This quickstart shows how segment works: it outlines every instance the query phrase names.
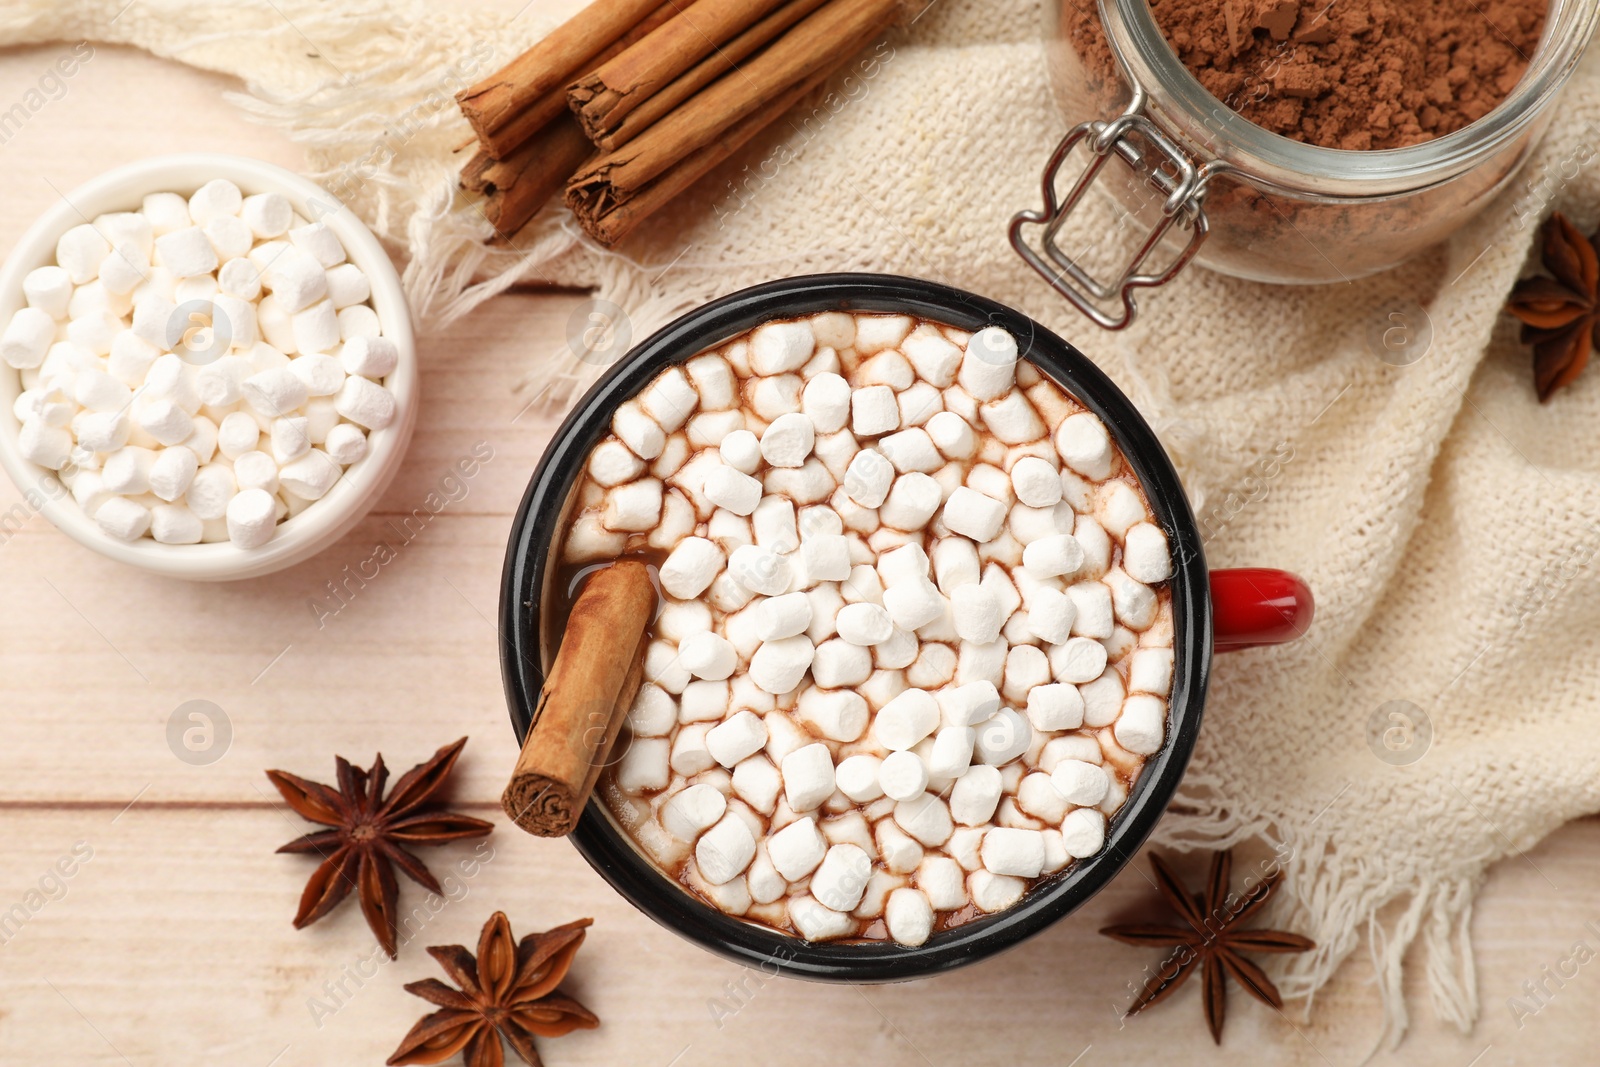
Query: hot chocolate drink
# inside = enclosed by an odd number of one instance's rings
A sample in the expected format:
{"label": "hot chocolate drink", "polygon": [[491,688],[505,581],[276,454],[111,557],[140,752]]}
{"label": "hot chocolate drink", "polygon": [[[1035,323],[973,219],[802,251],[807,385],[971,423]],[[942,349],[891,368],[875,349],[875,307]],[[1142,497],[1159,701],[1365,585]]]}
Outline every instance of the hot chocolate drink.
{"label": "hot chocolate drink", "polygon": [[1016,905],[1034,884],[1103,849],[1107,830],[1146,761],[1164,745],[1174,661],[1169,549],[1133,472],[1099,419],[1019,355],[1015,339],[996,326],[973,333],[903,315],[830,313],[769,323],[664,371],[615,413],[611,434],[591,451],[561,555],[573,570],[627,556],[655,564],[662,594],[646,654],[642,684],[600,792],[616,820],[661,869],[716,908],[809,940],[888,939],[914,947],[944,928]]}

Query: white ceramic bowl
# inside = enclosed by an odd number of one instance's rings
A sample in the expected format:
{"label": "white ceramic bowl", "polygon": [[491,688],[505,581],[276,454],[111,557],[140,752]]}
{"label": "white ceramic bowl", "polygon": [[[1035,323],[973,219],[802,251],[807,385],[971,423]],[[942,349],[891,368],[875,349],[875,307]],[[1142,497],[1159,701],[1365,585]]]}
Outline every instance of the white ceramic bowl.
{"label": "white ceramic bowl", "polygon": [[231,179],[246,195],[274,191],[286,197],[303,217],[321,220],[337,234],[349,257],[370,279],[371,299],[384,333],[399,349],[398,368],[383,381],[396,401],[396,417],[386,428],[368,433],[368,454],[348,467],[329,494],[278,525],[272,540],[257,549],[242,549],[226,542],[180,545],[161,544],[145,537],[130,543],[108,536],[81,508],[53,472],[23,459],[17,450],[18,422],[12,409],[21,387],[18,371],[0,364],[0,463],[28,500],[23,506],[41,511],[50,522],[83,545],[113,559],[163,575],[194,580],[234,580],[265,575],[307,559],[348,532],[376,502],[398,468],[414,428],[418,404],[416,355],[410,312],[393,265],[378,240],[356,216],[317,185],[285,169],[250,158],[220,154],[192,153],[157,157],[113,169],[78,188],[47,210],[23,235],[0,270],[0,326],[25,302],[21,284],[28,271],[52,263],[58,238],[70,228],[104,213],[139,209],[144,195],[167,190],[187,195],[212,178]]}

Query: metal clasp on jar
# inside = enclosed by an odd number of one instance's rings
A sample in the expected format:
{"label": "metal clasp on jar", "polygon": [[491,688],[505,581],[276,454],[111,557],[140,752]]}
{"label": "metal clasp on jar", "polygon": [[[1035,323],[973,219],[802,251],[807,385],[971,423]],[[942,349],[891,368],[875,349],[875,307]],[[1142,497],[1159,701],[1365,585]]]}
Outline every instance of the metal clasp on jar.
{"label": "metal clasp on jar", "polygon": [[[1008,229],[1011,245],[1052,287],[1097,324],[1109,330],[1123,329],[1138,314],[1134,289],[1163,285],[1191,261],[1207,233],[1208,225],[1202,203],[1207,182],[1223,165],[1214,162],[1199,164],[1144,113],[1145,93],[1136,91],[1127,111],[1117,119],[1085,122],[1070,130],[1050,157],[1043,176],[1043,208],[1039,211],[1023,211],[1014,216]],[[1101,281],[1056,242],[1062,226],[1110,160],[1113,152],[1162,195],[1161,217],[1117,277]],[[1065,196],[1057,200],[1056,182],[1059,169],[1079,143],[1086,141],[1093,156]],[[1175,224],[1189,231],[1189,239],[1169,265],[1155,273],[1146,273],[1148,260]],[[1023,227],[1043,226],[1039,252],[1026,242]],[[1110,314],[1098,305],[1120,300],[1120,310]]]}

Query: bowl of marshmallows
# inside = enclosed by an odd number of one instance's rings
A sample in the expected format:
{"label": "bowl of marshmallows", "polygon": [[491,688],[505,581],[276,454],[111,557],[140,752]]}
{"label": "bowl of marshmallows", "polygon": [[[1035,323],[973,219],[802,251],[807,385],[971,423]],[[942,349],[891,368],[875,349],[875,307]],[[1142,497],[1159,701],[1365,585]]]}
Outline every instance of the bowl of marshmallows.
{"label": "bowl of marshmallows", "polygon": [[[110,171],[62,198],[23,235],[0,272],[0,461],[23,494],[22,508],[39,512],[75,540],[104,555],[163,575],[203,581],[256,577],[298,563],[342,536],[371,508],[397,469],[415,423],[417,373],[410,315],[395,269],[375,236],[328,192],[287,170],[240,156],[189,154],[154,158]],[[5,522],[25,521],[11,509]]]}

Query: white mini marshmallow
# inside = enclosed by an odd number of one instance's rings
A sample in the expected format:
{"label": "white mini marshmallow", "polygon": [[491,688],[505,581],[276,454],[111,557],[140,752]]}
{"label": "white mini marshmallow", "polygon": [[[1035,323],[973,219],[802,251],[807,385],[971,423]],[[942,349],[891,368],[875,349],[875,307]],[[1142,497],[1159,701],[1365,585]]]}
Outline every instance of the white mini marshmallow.
{"label": "white mini marshmallow", "polygon": [[792,412],[780,416],[769,424],[761,436],[760,442],[762,457],[774,467],[799,468],[811,452],[815,441],[815,428],[810,418],[801,412]]}
{"label": "white mini marshmallow", "polygon": [[856,686],[866,681],[872,672],[873,658],[870,649],[835,638],[816,646],[810,669],[817,685],[827,689],[838,689]]}
{"label": "white mini marshmallow", "polygon": [[[591,452],[588,464],[588,474],[598,485],[608,488],[630,481],[640,475],[644,469],[644,464],[624,446],[617,441],[604,441]],[[346,383],[365,380],[352,377]]]}
{"label": "white mini marshmallow", "polygon": [[1062,498],[1062,485],[1059,473],[1054,464],[1035,456],[1019,458],[1012,468],[1011,477],[1017,500],[1031,507],[1041,508],[1055,505]]}
{"label": "white mini marshmallow", "polygon": [[341,423],[330,428],[327,432],[322,443],[323,449],[332,460],[341,465],[347,466],[360,460],[366,455],[367,441],[364,432],[357,426],[347,423]]}
{"label": "white mini marshmallow", "polygon": [[810,580],[831,582],[848,580],[851,569],[849,540],[839,533],[815,534],[802,542],[800,553],[802,570]]}
{"label": "white mini marshmallow", "polygon": [[928,771],[922,760],[916,753],[909,751],[895,751],[883,759],[879,769],[879,782],[885,795],[897,801],[909,800],[921,795],[928,785]]}
{"label": "white mini marshmallow", "polygon": [[[721,719],[728,711],[730,700],[730,686],[723,680],[695,680],[683,685],[679,701],[680,722],[701,722]],[[686,671],[679,660],[678,667]]]}
{"label": "white mini marshmallow", "polygon": [[772,597],[763,601],[755,610],[756,633],[761,641],[771,641],[795,636],[806,632],[811,625],[813,613],[811,601],[804,592],[795,592]]}
{"label": "white mini marshmallow", "polygon": [[[370,298],[370,279],[355,265],[347,262],[339,264],[326,271],[326,280],[329,297],[337,308],[342,309],[349,306],[365,303]],[[223,280],[219,271],[219,283]],[[229,264],[224,264],[224,272]]]}
{"label": "white mini marshmallow", "polygon": [[1057,791],[1071,804],[1091,807],[1099,804],[1107,794],[1110,782],[1107,772],[1098,764],[1074,759],[1065,759],[1057,764],[1051,774],[1051,781]]}
{"label": "white mini marshmallow", "polygon": [[204,183],[188,200],[189,217],[198,225],[203,226],[216,218],[236,215],[242,210],[243,196],[237,185],[225,179],[218,178]]}
{"label": "white mini marshmallow", "polygon": [[995,874],[1031,879],[1040,876],[1044,863],[1044,842],[1042,833],[1036,830],[1001,827],[994,827],[985,834],[981,849],[981,857],[986,869]]}
{"label": "white mini marshmallow", "polygon": [[887,435],[880,440],[877,447],[899,473],[915,472],[929,473],[938,470],[945,462],[927,432],[919,428],[912,428]]}
{"label": "white mini marshmallow", "polygon": [[932,932],[934,919],[933,909],[927,896],[916,888],[900,887],[891,891],[884,906],[883,913],[887,930],[896,943],[908,947],[918,947],[925,943]]}
{"label": "white mini marshmallow", "polygon": [[740,710],[726,720],[713,727],[706,735],[707,748],[713,758],[724,767],[732,768],[742,761],[760,751],[766,745],[768,734],[767,727],[761,718],[748,710]]}
{"label": "white mini marshmallow", "polygon": [[1170,554],[1166,537],[1163,531],[1152,523],[1142,522],[1129,528],[1124,538],[1123,568],[1131,578],[1146,584],[1162,581],[1171,576],[1172,569]]}
{"label": "white mini marshmallow", "polygon": [[1027,626],[1031,634],[1050,644],[1061,644],[1069,639],[1077,610],[1074,601],[1063,592],[1048,586],[1041,585],[1032,591],[1027,614]]}
{"label": "white mini marshmallow", "polygon": [[[345,418],[369,430],[381,430],[392,422],[396,412],[396,406],[393,394],[383,386],[359,376],[348,376],[335,399],[335,409]],[[249,395],[247,382],[247,400]]]}
{"label": "white mini marshmallow", "polygon": [[827,500],[834,491],[837,485],[827,468],[815,456],[805,460],[800,468],[775,468],[765,471],[763,475],[764,488],[767,493],[787,498],[794,503],[802,505],[815,505]]}
{"label": "white mini marshmallow", "polygon": [[328,352],[338,347],[341,337],[337,313],[330,300],[322,299],[290,315],[291,328],[297,352]]}
{"label": "white mini marshmallow", "polygon": [[243,198],[238,213],[257,238],[274,238],[285,234],[293,222],[293,207],[285,197],[277,193],[253,194]]}
{"label": "white mini marshmallow", "polygon": [[281,466],[307,453],[311,447],[307,429],[309,421],[303,415],[294,417],[282,417],[272,420],[270,431],[270,448],[274,461]]}
{"label": "white mini marshmallow", "polygon": [[780,497],[770,496],[763,499],[752,514],[752,523],[757,545],[774,553],[791,553],[799,547],[799,537],[795,509],[792,501]]}
{"label": "white mini marshmallow", "polygon": [[797,686],[811,665],[815,651],[810,639],[802,635],[762,643],[751,658],[749,666],[749,676],[763,691],[777,695],[786,694]]}
{"label": "white mini marshmallow", "polygon": [[762,497],[762,485],[760,481],[730,466],[718,464],[706,477],[703,491],[706,498],[719,508],[723,508],[737,515],[748,516],[755,510]]}
{"label": "white mini marshmallow", "polygon": [[1079,690],[1084,702],[1084,724],[1093,728],[1108,725],[1116,720],[1124,704],[1124,684],[1116,669],[1106,669],[1098,679],[1079,685]]}
{"label": "white mini marshmallow", "polygon": [[261,296],[261,278],[259,269],[246,258],[236,258],[223,263],[218,270],[217,279],[219,292],[253,302]]}
{"label": "white mini marshmallow", "polygon": [[679,664],[697,678],[709,680],[722,680],[728,678],[738,666],[739,658],[732,645],[723,637],[713,632],[704,631],[688,635],[679,643]]}
{"label": "white mini marshmallow", "polygon": [[1099,640],[1081,637],[1076,637],[1053,647],[1050,653],[1050,662],[1052,674],[1058,682],[1078,684],[1090,682],[1100,677],[1106,666],[1107,654],[1105,647]]}
{"label": "white mini marshmallow", "polygon": [[749,358],[751,371],[758,375],[776,375],[798,370],[809,360],[815,349],[815,338],[809,321],[793,322],[770,322],[756,328],[749,337]]}
{"label": "white mini marshmallow", "polygon": [[224,417],[218,428],[218,446],[224,456],[230,460],[235,460],[241,455],[256,450],[260,435],[260,427],[255,418],[243,411],[235,411]]}
{"label": "white mini marshmallow", "polygon": [[[740,429],[727,434],[720,442],[719,451],[723,463],[735,470],[747,475],[753,475],[760,467],[762,460],[760,441],[750,430]],[[654,427],[656,436],[660,434],[661,429],[640,412],[639,417],[647,421]]]}
{"label": "white mini marshmallow", "polygon": [[664,738],[635,738],[617,763],[616,783],[624,792],[634,794],[665,788],[670,779],[669,742]]}
{"label": "white mini marshmallow", "polygon": [[832,434],[844,428],[851,418],[851,388],[847,380],[835,373],[824,373],[811,378],[806,384],[802,393],[801,410],[812,423],[817,434]]}
{"label": "white mini marshmallow", "polygon": [[[219,262],[223,264],[247,256],[253,243],[253,235],[247,224],[234,215],[223,215],[210,220],[201,227],[217,254]],[[105,272],[105,265],[102,265],[102,278]]]}
{"label": "white mini marshmallow", "polygon": [[193,544],[201,542],[204,532],[204,524],[187,506],[172,504],[158,504],[150,509],[150,532],[153,539],[159,543],[172,544]]}
{"label": "white mini marshmallow", "polygon": [[830,740],[849,742],[857,740],[866,729],[870,714],[866,700],[858,693],[849,689],[829,690],[809,687],[800,693],[795,709],[797,717]]}
{"label": "white mini marshmallow", "polygon": [[244,489],[232,498],[226,507],[226,515],[229,538],[236,547],[248,549],[258,547],[270,541],[275,530],[277,519],[277,504],[274,497],[263,489]]}
{"label": "white mini marshmallow", "polygon": [[199,467],[198,459],[193,451],[180,445],[163,449],[156,457],[149,470],[148,477],[151,492],[168,503],[175,501],[187,491]]}
{"label": "white mini marshmallow", "polygon": [[278,488],[278,468],[270,455],[257,451],[242,455],[233,461],[233,472],[240,489],[258,488],[268,493],[275,493]]}
{"label": "white mini marshmallow", "polygon": [[871,754],[858,754],[842,760],[835,769],[836,786],[845,796],[858,803],[867,803],[883,796],[884,792],[879,780],[879,769],[883,761]]}
{"label": "white mini marshmallow", "polygon": [[901,630],[912,631],[938,618],[945,609],[945,602],[935,586],[925,578],[915,577],[894,584],[886,588],[883,594],[884,608],[893,623]]}
{"label": "white mini marshmallow", "polygon": [[672,695],[653,683],[646,683],[641,686],[627,715],[627,723],[630,731],[637,737],[657,737],[666,735],[678,723],[678,706]]}
{"label": "white mini marshmallow", "polygon": [[721,570],[725,559],[724,553],[714,542],[698,537],[688,537],[680,541],[659,568],[659,577],[663,587],[670,596],[685,600],[692,599],[703,593]]}
{"label": "white mini marshmallow", "polygon": [[954,491],[945,505],[942,517],[945,526],[954,532],[981,542],[991,541],[998,535],[1005,522],[1007,509],[1004,503],[969,487],[961,486]]}
{"label": "white mini marshmallow", "polygon": [[224,518],[227,506],[237,490],[234,473],[228,466],[221,464],[209,464],[200,468],[191,481],[186,494],[186,503],[196,516],[204,521],[215,521]]}
{"label": "white mini marshmallow", "polygon": [[0,338],[0,357],[10,366],[21,369],[39,367],[44,361],[56,333],[56,322],[46,311],[33,307],[24,307],[15,312]]}
{"label": "white mini marshmallow", "polygon": [[953,622],[957,634],[962,641],[983,644],[995,641],[999,634],[1002,623],[999,601],[992,589],[976,584],[968,584],[956,588],[950,597]]}
{"label": "white mini marshmallow", "polygon": [[875,740],[886,748],[895,751],[908,750],[937,729],[941,720],[939,705],[930,693],[919,689],[907,689],[880,708],[872,723],[872,734]]}
{"label": "white mini marshmallow", "polygon": [[851,843],[839,843],[829,848],[822,862],[811,879],[810,890],[816,900],[833,911],[846,912],[853,910],[859,903],[872,873],[873,863],[867,852],[858,845]]}
{"label": "white mini marshmallow", "polygon": [[863,449],[850,461],[842,484],[845,492],[854,502],[866,508],[878,508],[883,504],[895,479],[895,472],[892,464],[879,452],[869,449]]}
{"label": "white mini marshmallow", "polygon": [[1092,413],[1082,412],[1066,418],[1057,428],[1054,437],[1056,450],[1066,465],[1085,477],[1095,481],[1102,481],[1109,476],[1113,450],[1109,434],[1100,419]]}
{"label": "white mini marshmallow", "polygon": [[853,391],[851,395],[851,429],[857,437],[873,437],[892,432],[899,428],[899,408],[893,389],[885,385],[875,385]]}
{"label": "white mini marshmallow", "polygon": [[757,378],[747,392],[750,407],[761,420],[771,422],[782,414],[800,411],[803,381],[797,374],[785,374],[774,377]]}
{"label": "white mini marshmallow", "polygon": [[879,510],[879,517],[885,525],[904,531],[916,531],[924,527],[943,503],[943,492],[938,482],[926,474],[914,472],[900,475],[896,478]]}
{"label": "white mini marshmallow", "polygon": [[829,909],[809,894],[801,894],[790,898],[786,909],[789,920],[802,938],[808,941],[824,941],[848,936],[856,932],[856,923],[849,915]]}
{"label": "white mini marshmallow", "polygon": [[1035,686],[1027,695],[1026,712],[1030,723],[1035,730],[1045,733],[1077,728],[1082,725],[1084,705],[1082,698],[1074,685],[1057,682]]}
{"label": "white mini marshmallow", "polygon": [[1159,599],[1152,588],[1135,580],[1120,568],[1113,568],[1102,579],[1111,592],[1113,609],[1116,619],[1131,630],[1143,632],[1152,625],[1159,609]]}
{"label": "white mini marshmallow", "polygon": [[1039,439],[1045,435],[1046,429],[1038,414],[1022,392],[1013,390],[998,399],[981,404],[979,411],[980,417],[986,427],[996,440],[1009,445],[1025,444]]}
{"label": "white mini marshmallow", "polygon": [[180,279],[210,274],[218,268],[219,261],[216,251],[202,229],[197,225],[155,237],[155,251],[162,265],[176,277]]}
{"label": "white mini marshmallow", "polygon": [[894,823],[926,847],[936,847],[948,840],[954,828],[949,810],[939,797],[930,793],[924,793],[919,797],[896,803],[893,812]]}
{"label": "white mini marshmallow", "polygon": [[72,280],[68,272],[60,266],[50,265],[34,269],[25,276],[23,282],[23,291],[29,306],[44,312],[52,318],[58,320],[66,317],[73,290]]}
{"label": "white mini marshmallow", "polygon": [[[241,386],[242,398],[255,410],[265,416],[274,417],[292,414],[306,403],[308,396],[305,383],[285,366],[252,375],[244,380]],[[363,379],[347,379],[346,388],[353,383]]]}
{"label": "white mini marshmallow", "polygon": [[785,796],[791,809],[797,812],[811,811],[835,791],[835,782],[832,758],[827,746],[814,742],[788,754],[780,763],[785,785]]}
{"label": "white mini marshmallow", "polygon": [[1001,327],[991,326],[976,332],[969,340],[959,368],[957,381],[965,391],[979,401],[990,401],[1010,391],[1015,380],[1018,352],[1015,339]]}
{"label": "white mini marshmallow", "polygon": [[[392,373],[397,367],[399,354],[398,347],[393,340],[383,337],[355,337],[343,342],[338,359],[346,373],[379,380]],[[651,459],[655,456],[645,456],[641,458]],[[629,410],[637,411],[636,406]]]}
{"label": "white mini marshmallow", "polygon": [[982,826],[991,819],[1002,795],[1002,775],[998,768],[979,764],[971,767],[957,778],[952,789],[950,803],[951,814],[957,822],[969,826]]}
{"label": "white mini marshmallow", "polygon": [[1149,755],[1159,751],[1164,741],[1167,705],[1162,698],[1146,694],[1135,694],[1124,701],[1113,729],[1117,742],[1130,752],[1140,755]]}
{"label": "white mini marshmallow", "polygon": [[765,755],[755,755],[740,762],[734,767],[731,780],[735,793],[755,810],[769,816],[775,812],[778,796],[782,788],[782,774]]}
{"label": "white mini marshmallow", "polygon": [[978,447],[976,435],[969,423],[959,415],[950,411],[942,411],[933,415],[926,424],[926,429],[931,439],[942,455],[952,460],[966,460],[975,455]]}
{"label": "white mini marshmallow", "polygon": [[1109,587],[1099,581],[1082,581],[1068,587],[1067,594],[1073,602],[1077,612],[1072,631],[1075,635],[1100,639],[1109,638],[1114,628],[1114,614]]}
{"label": "white mini marshmallow", "polygon": [[978,869],[968,876],[968,887],[973,904],[985,913],[997,913],[1013,906],[1022,898],[1028,883],[1022,878],[995,874],[987,869]]}
{"label": "white mini marshmallow", "polygon": [[1003,706],[994,716],[976,727],[975,760],[998,768],[1024,754],[1032,740],[1032,730],[1028,720],[1013,708]]}
{"label": "white mini marshmallow", "polygon": [[1174,654],[1170,648],[1147,647],[1138,649],[1132,654],[1128,682],[1128,690],[1135,693],[1142,692],[1165,696],[1169,695],[1173,676]]}
{"label": "white mini marshmallow", "polygon": [[894,625],[887,611],[881,606],[868,602],[858,602],[841,608],[836,618],[837,632],[842,639],[856,645],[871,646],[886,640],[892,635]]}
{"label": "white mini marshmallow", "polygon": [[963,726],[942,726],[935,736],[926,761],[930,776],[941,778],[958,778],[970,768],[976,733],[972,728]]}
{"label": "white mini marshmallow", "polygon": [[1100,812],[1091,808],[1081,807],[1068,812],[1060,827],[1064,847],[1068,855],[1074,858],[1087,858],[1099,852],[1104,845],[1105,835],[1105,816]]}
{"label": "white mini marshmallow", "polygon": [[67,271],[73,283],[77,285],[84,285],[97,277],[100,264],[111,251],[111,245],[91,224],[83,224],[68,229],[58,240],[56,248],[56,263]]}
{"label": "white mini marshmallow", "polygon": [[326,270],[346,261],[346,253],[337,236],[324,223],[316,222],[292,229],[287,233],[293,245],[314,259]]}
{"label": "white mini marshmallow", "polygon": [[132,541],[141,537],[149,529],[151,518],[150,510],[133,500],[119,496],[113,496],[100,505],[93,516],[100,528],[110,536],[126,541]]}
{"label": "white mini marshmallow", "polygon": [[695,861],[701,875],[712,885],[720,885],[730,882],[748,867],[756,852],[756,842],[749,826],[735,814],[729,813],[699,837],[695,850]]}
{"label": "white mini marshmallow", "polygon": [[727,807],[726,799],[720,790],[708,784],[692,785],[671,797],[660,809],[661,824],[666,830],[685,842],[693,842],[705,831],[722,819]]}
{"label": "white mini marshmallow", "polygon": [[[124,243],[116,247],[101,263],[99,270],[99,283],[108,293],[121,295],[130,294],[150,274],[151,266],[145,253],[135,245]],[[79,294],[89,292],[88,286],[78,290]]]}
{"label": "white mini marshmallow", "polygon": [[18,433],[18,449],[23,458],[27,461],[52,470],[59,470],[66,466],[71,456],[73,445],[72,435],[68,430],[40,422],[31,421],[23,424]]}

